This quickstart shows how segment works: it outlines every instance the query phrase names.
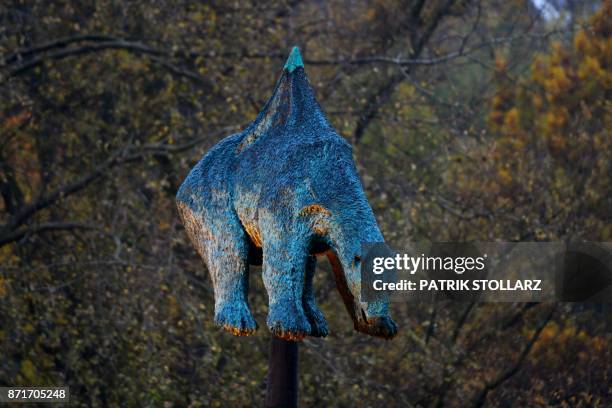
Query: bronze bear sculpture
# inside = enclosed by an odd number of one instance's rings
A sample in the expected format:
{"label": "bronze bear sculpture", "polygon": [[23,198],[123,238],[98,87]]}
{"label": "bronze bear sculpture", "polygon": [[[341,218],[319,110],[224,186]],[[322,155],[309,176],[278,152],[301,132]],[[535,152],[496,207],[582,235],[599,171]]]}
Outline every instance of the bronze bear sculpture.
{"label": "bronze bear sculpture", "polygon": [[361,277],[360,273],[361,243],[384,241],[364,193],[353,159],[351,147],[330,125],[316,100],[305,73],[300,53],[296,46],[288,59],[272,96],[254,122],[243,131],[225,138],[210,150],[192,169],[177,193],[177,205],[188,235],[209,269],[215,293],[215,323],[236,335],[249,335],[258,328],[247,303],[249,264],[262,264],[263,279],[269,300],[268,327],[276,336],[289,340],[301,340],[305,335],[326,336],[328,332],[327,322],[315,302],[312,284],[317,255],[325,254],[331,262],[337,286],[357,330],[377,337],[392,338],[397,332],[397,327],[388,314],[388,302],[382,301],[366,303],[360,301]]}

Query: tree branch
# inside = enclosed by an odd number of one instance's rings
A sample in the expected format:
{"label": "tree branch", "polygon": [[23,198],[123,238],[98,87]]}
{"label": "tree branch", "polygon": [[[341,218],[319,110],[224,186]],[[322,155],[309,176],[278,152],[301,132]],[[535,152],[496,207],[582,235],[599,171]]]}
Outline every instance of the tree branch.
{"label": "tree branch", "polygon": [[[391,97],[396,86],[403,81],[413,65],[410,65],[406,67],[404,72],[396,72],[369,98],[359,118],[354,132],[353,139],[355,144],[359,143],[367,128],[372,121],[378,114],[379,110]],[[413,35],[413,48],[409,58],[411,60],[418,59],[427,43],[435,31],[441,21],[448,13],[455,0],[447,0],[445,4],[437,10],[432,19],[425,29],[422,35],[417,38]],[[416,17],[413,13],[414,22],[419,20],[422,9],[418,8]],[[418,2],[417,6],[422,8],[422,4]]]}
{"label": "tree branch", "polygon": [[96,167],[92,171],[72,182],[58,188],[46,196],[41,195],[37,200],[25,206],[0,229],[0,247],[8,243],[18,240],[29,232],[35,233],[40,231],[40,227],[33,229],[17,229],[37,212],[54,204],[59,200],[82,190],[97,180],[106,177],[106,171],[114,166],[138,161],[149,155],[178,153],[189,149],[209,139],[215,135],[227,132],[237,128],[236,125],[219,129],[212,134],[192,140],[181,145],[151,144],[141,146],[133,153],[130,147],[119,150],[111,155],[106,161]]}
{"label": "tree branch", "polygon": [[67,230],[82,229],[91,230],[98,229],[97,227],[79,222],[48,222],[26,228],[23,228],[4,235],[0,236],[0,247],[12,242],[18,241],[23,238],[34,234],[48,231]]}
{"label": "tree branch", "polygon": [[56,39],[40,45],[20,50],[4,59],[4,65],[7,65],[35,54],[47,51],[51,49],[64,47],[77,42],[90,41],[114,41],[118,39],[115,37],[99,34],[86,34],[82,35],[78,35]]}
{"label": "tree branch", "polygon": [[120,156],[125,154],[128,149],[124,149],[114,153],[111,157],[101,164],[88,174],[85,175],[70,183],[58,188],[48,195],[40,198],[34,202],[27,205],[21,210],[4,226],[0,230],[3,231],[12,231],[21,225],[29,218],[38,211],[51,205],[60,199],[75,193],[83,189],[103,175],[104,171],[108,169],[116,163]]}
{"label": "tree branch", "polygon": [[475,407],[482,407],[486,401],[488,393],[494,390],[508,380],[518,372],[533,346],[539,337],[542,331],[551,319],[557,307],[553,306],[544,319],[540,323],[531,337],[524,347],[516,361],[510,366],[504,370],[493,380],[486,383],[476,397],[472,406]]}
{"label": "tree branch", "polygon": [[[47,60],[60,60],[65,58],[108,50],[125,50],[140,55],[147,55],[154,62],[176,75],[185,77],[212,89],[212,84],[210,80],[194,72],[170,62],[173,54],[165,50],[149,46],[142,43],[109,37],[91,35],[59,40],[21,51],[8,58],[4,63],[9,77],[19,76],[42,64]],[[77,46],[66,47],[50,52],[46,51],[86,40],[90,41],[101,41]],[[21,56],[33,56],[22,61]],[[111,38],[111,40],[102,41],[107,38]]]}

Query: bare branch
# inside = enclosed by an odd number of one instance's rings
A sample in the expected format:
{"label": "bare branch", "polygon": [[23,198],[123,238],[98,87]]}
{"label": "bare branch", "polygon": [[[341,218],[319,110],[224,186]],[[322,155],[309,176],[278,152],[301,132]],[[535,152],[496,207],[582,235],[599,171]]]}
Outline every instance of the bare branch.
{"label": "bare branch", "polygon": [[[25,206],[11,219],[4,226],[0,227],[0,246],[16,241],[28,233],[28,229],[15,231],[37,212],[54,204],[59,200],[76,193],[82,190],[97,180],[106,177],[106,171],[114,166],[124,164],[141,160],[148,155],[155,154],[166,154],[182,152],[191,148],[213,137],[209,134],[205,137],[201,137],[180,145],[173,146],[161,144],[152,144],[143,146],[136,149],[129,147],[121,149],[114,153],[104,162],[85,175],[72,182],[58,188],[49,194],[40,196],[37,200]],[[214,134],[221,133],[225,133],[237,127],[231,126],[217,130]],[[32,232],[37,232],[40,230],[33,230]]]}
{"label": "bare branch", "polygon": [[[372,121],[378,114],[379,109],[390,99],[396,86],[403,81],[413,65],[403,68],[408,71],[393,74],[367,101],[357,122],[353,137],[354,143],[359,143],[367,128]],[[443,18],[447,15],[454,2],[453,0],[448,0],[445,4],[437,10],[421,36],[413,42],[413,49],[410,55],[409,59],[413,60],[418,59],[427,43],[433,34]]]}
{"label": "bare branch", "polygon": [[43,232],[51,231],[66,230],[85,229],[89,230],[98,229],[98,227],[78,222],[64,221],[66,222],[50,222],[32,226],[27,228],[23,228],[0,237],[0,247],[11,242],[18,241],[24,237]]}
{"label": "bare branch", "polygon": [[64,47],[77,42],[90,41],[114,41],[118,38],[110,36],[98,34],[85,34],[83,35],[79,35],[57,39],[48,42],[40,45],[20,50],[6,58],[4,64],[6,65],[38,53],[41,53],[52,49]]}
{"label": "bare branch", "polygon": [[462,313],[458,322],[453,331],[451,338],[452,342],[455,343],[463,327],[467,321],[469,315],[473,309],[476,305],[477,301],[471,301],[467,306]]}
{"label": "bare branch", "polygon": [[488,393],[494,390],[508,380],[518,372],[529,353],[545,327],[550,321],[557,307],[553,306],[544,319],[540,323],[529,340],[525,345],[516,361],[510,366],[501,372],[499,374],[495,379],[486,383],[476,397],[472,406],[475,407],[482,407],[486,401]]}
{"label": "bare branch", "polygon": [[[48,60],[60,60],[65,58],[107,50],[125,50],[140,55],[145,55],[149,56],[151,60],[176,75],[185,77],[210,88],[213,86],[210,80],[192,71],[171,62],[172,53],[158,48],[153,47],[137,42],[120,39],[116,39],[72,47],[67,47],[50,52],[44,53],[44,51],[52,49],[86,39],[91,41],[93,39],[103,39],[106,37],[92,36],[84,36],[79,38],[72,38],[68,40],[58,40],[47,44],[22,51],[10,57],[4,62],[8,70],[8,76],[13,77],[21,75],[42,64]],[[35,55],[21,62],[21,57],[15,56],[24,56]],[[41,55],[36,55],[39,51]]]}
{"label": "bare branch", "polygon": [[104,171],[114,165],[120,157],[126,153],[128,149],[123,149],[115,153],[103,163],[94,168],[91,172],[70,183],[58,188],[48,195],[40,198],[34,202],[27,205],[21,210],[4,226],[0,230],[8,231],[13,230],[21,225],[36,212],[53,204],[60,199],[75,193],[81,190],[103,175]]}

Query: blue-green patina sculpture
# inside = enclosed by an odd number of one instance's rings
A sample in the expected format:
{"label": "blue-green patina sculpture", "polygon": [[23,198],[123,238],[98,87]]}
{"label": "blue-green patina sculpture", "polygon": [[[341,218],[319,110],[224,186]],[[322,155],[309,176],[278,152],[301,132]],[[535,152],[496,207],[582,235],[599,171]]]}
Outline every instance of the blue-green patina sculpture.
{"label": "blue-green patina sculpture", "polygon": [[227,137],[214,146],[190,172],[178,191],[177,204],[188,235],[210,271],[215,293],[215,323],[237,335],[249,335],[258,328],[247,303],[249,264],[262,264],[264,282],[269,298],[268,328],[276,335],[284,339],[299,340],[306,335],[326,336],[328,332],[326,320],[316,305],[312,283],[317,255],[327,255],[333,267],[336,282],[357,331],[390,339],[398,330],[389,316],[387,302],[360,303],[360,260],[361,243],[384,241],[366,198],[353,160],[351,146],[338,135],[326,119],[307,80],[299,50],[294,48],[284,68],[273,95],[253,123],[241,133]]}

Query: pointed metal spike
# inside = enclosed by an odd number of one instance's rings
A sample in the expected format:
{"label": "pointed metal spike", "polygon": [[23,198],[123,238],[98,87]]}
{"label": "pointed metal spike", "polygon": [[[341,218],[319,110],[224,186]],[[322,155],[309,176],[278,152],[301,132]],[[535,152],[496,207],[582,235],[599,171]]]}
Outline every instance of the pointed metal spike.
{"label": "pointed metal spike", "polygon": [[284,66],[285,70],[290,73],[297,69],[297,68],[304,67],[303,61],[298,47],[294,46]]}

